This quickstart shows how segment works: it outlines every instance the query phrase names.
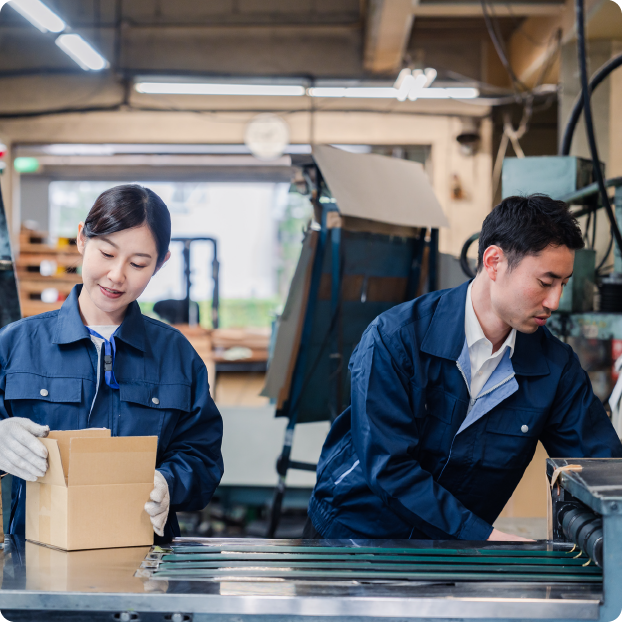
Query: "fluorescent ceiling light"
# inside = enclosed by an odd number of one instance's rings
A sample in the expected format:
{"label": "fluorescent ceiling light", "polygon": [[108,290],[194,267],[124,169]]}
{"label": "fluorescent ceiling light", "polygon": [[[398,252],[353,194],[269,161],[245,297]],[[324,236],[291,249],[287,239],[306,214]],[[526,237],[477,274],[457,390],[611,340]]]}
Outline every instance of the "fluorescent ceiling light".
{"label": "fluorescent ceiling light", "polygon": [[[308,90],[309,95],[313,97],[339,98],[343,97],[358,98],[392,98],[399,99],[400,94],[400,90],[393,87],[313,87]],[[413,96],[413,100],[419,98],[424,99],[472,99],[479,97],[479,91],[475,88],[458,87],[438,88],[428,88],[418,87],[415,92],[417,94]]]}
{"label": "fluorescent ceiling light", "polygon": [[84,70],[98,71],[104,69],[109,65],[107,60],[102,56],[87,42],[78,34],[73,33],[71,34],[62,34],[56,40],[56,44],[78,64]]}
{"label": "fluorescent ceiling light", "polygon": [[135,88],[139,93],[154,94],[193,95],[272,96],[305,96],[305,88],[301,85],[268,85],[250,84],[204,83],[192,82],[188,83],[178,82],[137,82]]}
{"label": "fluorescent ceiling light", "polygon": [[475,88],[465,87],[449,87],[445,89],[450,98],[459,99],[471,99],[479,97],[479,90]]}
{"label": "fluorescent ceiling light", "polygon": [[416,100],[418,96],[418,93],[422,91],[426,86],[427,78],[423,72],[419,72],[413,79],[413,84],[411,88],[408,93],[408,99],[412,101]]}
{"label": "fluorescent ceiling light", "polygon": [[12,0],[8,4],[42,32],[51,32],[56,33],[61,32],[66,28],[66,23],[48,7],[39,0]]}
{"label": "fluorescent ceiling light", "polygon": [[313,97],[325,97],[338,98],[342,97],[353,98],[396,98],[398,93],[398,89],[391,87],[313,87],[308,89],[309,95]]}
{"label": "fluorescent ceiling light", "polygon": [[424,85],[425,88],[429,87],[436,78],[437,76],[437,72],[435,69],[431,68],[426,68],[423,73],[426,77],[426,81]]}
{"label": "fluorescent ceiling light", "polygon": [[407,97],[411,101],[418,99],[421,90],[430,86],[437,76],[437,71],[432,68],[410,70],[409,68],[405,68],[400,71],[393,88],[397,90],[397,96],[398,101],[405,101]]}

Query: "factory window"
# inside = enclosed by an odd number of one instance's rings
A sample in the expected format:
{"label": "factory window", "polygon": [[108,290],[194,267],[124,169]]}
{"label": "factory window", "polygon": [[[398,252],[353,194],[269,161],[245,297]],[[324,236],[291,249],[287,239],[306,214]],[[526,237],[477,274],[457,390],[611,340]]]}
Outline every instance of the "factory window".
{"label": "factory window", "polygon": [[[150,182],[139,182],[160,195],[171,211],[173,237],[194,237],[209,236],[217,239],[220,268],[220,327],[247,326],[269,326],[273,317],[283,307],[300,251],[303,229],[313,212],[308,201],[284,183]],[[77,181],[57,181],[50,184],[50,234],[53,238],[74,237],[77,223],[84,219],[94,201],[102,191],[117,184],[113,182]],[[172,243],[170,260],[151,282],[139,300],[144,312],[150,313],[154,303],[159,300],[185,297],[182,243]],[[192,288],[191,299],[199,303],[201,324],[209,327],[212,286],[211,269],[213,247],[207,242],[195,242],[191,247]]]}

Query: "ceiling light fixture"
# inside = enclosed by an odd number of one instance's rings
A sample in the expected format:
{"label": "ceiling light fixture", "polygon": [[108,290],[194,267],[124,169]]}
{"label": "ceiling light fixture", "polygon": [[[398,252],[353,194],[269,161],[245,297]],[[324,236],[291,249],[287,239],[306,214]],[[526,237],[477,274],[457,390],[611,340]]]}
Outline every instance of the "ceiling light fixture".
{"label": "ceiling light fixture", "polygon": [[459,87],[433,88],[428,87],[436,76],[436,70],[418,71],[414,76],[409,69],[400,80],[396,81],[397,86],[316,86],[306,89],[302,84],[242,84],[201,82],[153,81],[137,80],[134,87],[137,93],[159,95],[191,95],[214,96],[218,95],[239,96],[264,96],[289,97],[306,95],[318,98],[342,98],[397,99],[403,102],[407,97],[413,101],[419,98],[430,99],[471,99],[479,97],[479,91],[474,88]]}
{"label": "ceiling light fixture", "polygon": [[241,96],[304,96],[306,91],[303,85],[273,85],[251,84],[208,83],[192,82],[136,82],[135,86],[136,92],[147,94],[190,95],[218,95]]}
{"label": "ceiling light fixture", "polygon": [[109,65],[108,61],[100,54],[86,41],[78,34],[73,33],[69,34],[62,34],[55,41],[59,48],[72,58],[82,69],[92,71],[99,71],[108,67]]}
{"label": "ceiling light fixture", "polygon": [[416,75],[413,71],[414,83],[408,94],[408,98],[410,101],[414,101],[418,98],[418,94],[426,87],[427,79],[426,75],[421,71],[420,70]]}
{"label": "ceiling light fixture", "polygon": [[[313,97],[334,98],[340,98],[344,97],[355,98],[392,98],[399,99],[400,95],[400,90],[393,87],[313,87],[308,90],[308,94]],[[413,101],[417,99],[473,99],[479,97],[479,89],[467,87],[427,88],[418,87],[414,92],[412,99],[409,92],[409,98]]]}
{"label": "ceiling light fixture", "polygon": [[9,5],[43,33],[48,32],[58,33],[63,31],[67,24],[56,14],[40,0],[10,0]]}
{"label": "ceiling light fixture", "polygon": [[398,93],[398,89],[391,87],[313,87],[308,89],[308,94],[313,97],[323,97],[338,98],[342,97],[351,98],[383,98],[392,99],[397,97]]}

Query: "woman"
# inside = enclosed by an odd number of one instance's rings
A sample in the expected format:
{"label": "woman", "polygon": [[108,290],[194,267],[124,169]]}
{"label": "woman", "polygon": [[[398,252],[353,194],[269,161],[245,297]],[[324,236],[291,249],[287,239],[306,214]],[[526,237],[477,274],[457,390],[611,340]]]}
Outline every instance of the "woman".
{"label": "woman", "polygon": [[109,428],[113,436],[158,435],[158,449],[153,493],[145,508],[150,515],[154,530],[165,542],[180,533],[175,511],[201,510],[208,503],[224,472],[221,451],[222,419],[210,396],[206,367],[187,340],[173,327],[142,315],[137,300],[153,276],[170,257],[171,220],[167,207],[153,191],[137,185],[122,185],[100,194],[84,222],[79,224],[77,244],[82,257],[82,285],[75,286],[61,309],[18,321],[0,330],[0,469],[14,475],[9,534],[25,535],[25,480],[32,481],[46,473],[47,450],[36,437],[45,437],[49,430]]}

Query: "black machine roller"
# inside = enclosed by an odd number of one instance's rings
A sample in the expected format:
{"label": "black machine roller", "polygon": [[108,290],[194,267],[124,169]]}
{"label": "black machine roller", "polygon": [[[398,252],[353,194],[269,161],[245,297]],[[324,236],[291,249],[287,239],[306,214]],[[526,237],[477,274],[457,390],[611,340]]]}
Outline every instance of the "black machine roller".
{"label": "black machine roller", "polygon": [[577,503],[568,503],[560,507],[557,519],[566,538],[576,544],[581,551],[585,552],[598,566],[602,568],[603,541],[604,537],[603,530],[602,518],[581,504]]}

